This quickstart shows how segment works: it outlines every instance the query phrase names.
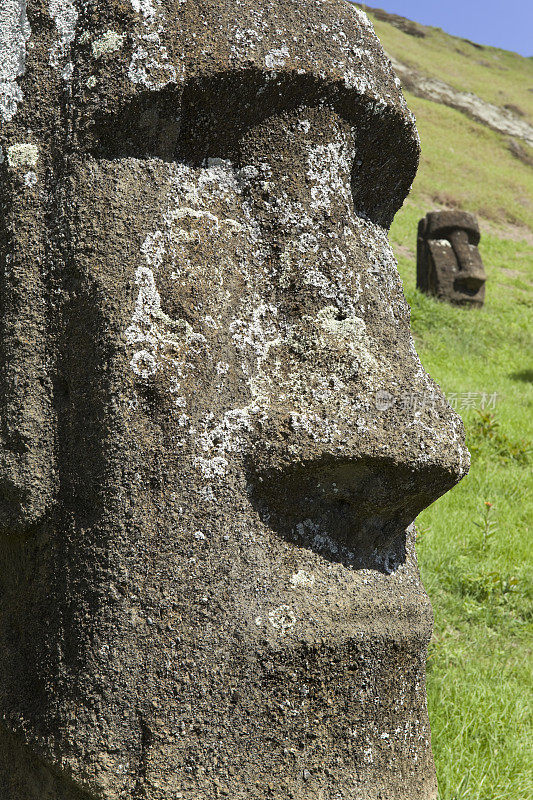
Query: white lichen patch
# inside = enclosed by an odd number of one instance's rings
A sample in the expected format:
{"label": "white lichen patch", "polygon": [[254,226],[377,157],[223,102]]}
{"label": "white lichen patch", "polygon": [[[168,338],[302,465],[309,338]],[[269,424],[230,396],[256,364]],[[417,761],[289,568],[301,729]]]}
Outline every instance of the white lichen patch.
{"label": "white lichen patch", "polygon": [[148,22],[154,21],[156,16],[156,11],[152,0],[131,0],[131,4],[134,11],[138,13],[141,13]]}
{"label": "white lichen patch", "polygon": [[327,306],[319,311],[317,316],[320,326],[329,334],[361,343],[366,339],[366,325],[363,319],[356,316],[352,316],[338,319],[338,309],[332,306]]}
{"label": "white lichen patch", "polygon": [[123,47],[125,40],[125,35],[109,30],[92,42],[92,51],[94,58],[98,59],[104,56],[111,55],[119,50]]}
{"label": "white lichen patch", "polygon": [[329,210],[333,202],[337,203],[341,202],[351,204],[351,195],[349,179],[351,167],[350,150],[344,137],[339,130],[339,140],[325,145],[317,145],[311,148],[307,160],[307,174],[311,187],[311,208],[318,210]]}
{"label": "white lichen patch", "polygon": [[37,146],[31,143],[21,143],[10,146],[7,150],[7,158],[8,164],[11,168],[15,169],[32,167],[36,167],[39,157],[39,151]]}
{"label": "white lichen patch", "polygon": [[49,63],[55,68],[60,70],[64,80],[69,80],[72,75],[73,67],[70,57],[70,48],[75,36],[76,26],[78,18],[78,12],[74,0],[50,0],[49,5],[49,13],[55,22],[58,39],[56,43],[52,47],[49,58]]}
{"label": "white lichen patch", "polygon": [[176,83],[179,78],[176,68],[170,61],[166,47],[162,43],[159,33],[155,32],[141,36],[141,41],[135,49],[129,66],[128,75],[131,81],[153,90],[159,90],[171,83]]}
{"label": "white lichen patch", "polygon": [[287,46],[283,45],[282,47],[270,51],[265,57],[265,64],[268,69],[282,68],[291,55]]}
{"label": "white lichen patch", "polygon": [[[131,81],[152,90],[159,90],[171,83],[175,83],[183,78],[184,71],[182,65],[178,70],[174,63],[170,60],[167,49],[163,42],[165,31],[167,25],[161,0],[131,0],[132,7],[142,18],[141,29],[134,34],[134,48],[128,72]],[[178,19],[174,19],[173,25],[179,24]]]}
{"label": "white lichen patch", "polygon": [[371,24],[367,15],[363,10],[352,4],[350,7],[355,15],[356,15],[358,20],[361,25],[367,28],[371,28]]}
{"label": "white lichen patch", "polygon": [[299,570],[291,576],[290,581],[293,587],[302,588],[310,588],[314,586],[315,582],[315,575],[304,570]]}
{"label": "white lichen patch", "polygon": [[0,7],[0,119],[4,122],[10,122],[17,111],[18,105],[23,101],[23,93],[16,80],[25,74],[26,50],[26,44],[30,38],[31,31],[27,15],[26,0],[2,0]]}
{"label": "white lichen patch", "polygon": [[147,378],[155,374],[157,370],[157,363],[153,354],[145,350],[140,350],[135,353],[130,363],[135,374],[140,376],[143,378]]}
{"label": "white lichen patch", "polygon": [[236,319],[230,324],[230,331],[235,347],[241,351],[247,350],[256,353],[258,368],[267,355],[271,347],[280,343],[276,318],[279,310],[272,304],[261,303],[251,311],[251,319],[246,320]]}
{"label": "white lichen patch", "polygon": [[290,606],[284,604],[272,610],[268,614],[269,621],[272,626],[282,634],[284,634],[291,630],[296,625],[296,617]]}
{"label": "white lichen patch", "polygon": [[[140,287],[133,315],[132,322],[125,332],[125,337],[128,342],[137,346],[141,345],[144,347],[134,355],[131,363],[135,373],[145,378],[156,373],[158,353],[165,353],[161,358],[168,358],[167,349],[178,350],[183,343],[200,342],[204,341],[204,337],[194,332],[188,323],[182,320],[173,320],[161,310],[161,299],[157,289],[153,272],[150,266],[141,266],[136,270],[135,282]],[[147,259],[149,263],[154,257],[149,255]]]}
{"label": "white lichen patch", "polygon": [[26,173],[24,177],[24,181],[25,185],[29,188],[33,188],[37,184],[38,180],[37,176],[35,172],[30,170]]}

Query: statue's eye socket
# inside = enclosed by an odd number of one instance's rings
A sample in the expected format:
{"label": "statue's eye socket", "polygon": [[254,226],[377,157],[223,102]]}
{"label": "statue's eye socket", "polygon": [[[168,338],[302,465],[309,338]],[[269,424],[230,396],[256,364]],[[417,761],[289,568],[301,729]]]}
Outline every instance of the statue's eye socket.
{"label": "statue's eye socket", "polygon": [[144,92],[128,98],[122,107],[111,114],[97,114],[89,136],[88,149],[96,158],[111,159],[130,157],[145,159],[154,157],[200,166],[210,158],[220,158],[238,163],[239,143],[246,132],[271,116],[306,106],[325,105],[350,124],[356,132],[358,156],[354,165],[352,187],[355,208],[374,222],[387,226],[402,203],[414,176],[418,158],[418,145],[409,121],[392,109],[377,107],[374,100],[346,90],[342,83],[327,83],[310,74],[285,73],[277,75],[250,68],[238,71],[228,70],[214,75],[194,77],[182,87],[175,87],[156,92]]}
{"label": "statue's eye socket", "polygon": [[235,159],[239,141],[245,132],[273,114],[292,110],[302,105],[316,105],[322,98],[324,87],[310,75],[285,75],[274,79],[256,68],[237,72],[229,71],[209,77],[200,77],[193,79],[183,87],[154,92],[146,92],[129,99],[123,108],[111,115],[96,116],[92,152],[95,157],[109,159],[125,157],[147,158],[154,157],[200,165],[208,158]]}
{"label": "statue's eye socket", "polygon": [[143,159],[156,157],[166,160],[176,160],[181,124],[181,105],[180,96],[177,92],[163,91],[156,93],[148,92],[140,94],[114,114],[97,115],[92,133],[92,153],[96,158],[107,159],[134,158]]}

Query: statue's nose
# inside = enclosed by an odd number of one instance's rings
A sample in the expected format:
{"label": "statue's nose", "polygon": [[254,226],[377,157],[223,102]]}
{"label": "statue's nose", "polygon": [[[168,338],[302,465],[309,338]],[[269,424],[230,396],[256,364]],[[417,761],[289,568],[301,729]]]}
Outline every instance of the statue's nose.
{"label": "statue's nose", "polygon": [[[396,362],[366,355],[362,338],[354,345],[355,318],[341,323],[331,333],[332,319],[327,317],[329,333],[324,332],[320,340],[321,351],[304,358],[290,372],[292,384],[299,387],[299,395],[289,396],[289,387],[283,387],[279,402],[270,406],[269,427],[264,426],[262,441],[253,454],[253,482],[257,501],[276,524],[293,531],[306,521],[317,532],[353,552],[367,565],[386,555],[421,511],[454,486],[466,474],[469,464],[462,423],[436,385],[429,380],[409,344],[407,331],[396,331],[399,354]],[[345,364],[356,370],[351,384],[347,382]]]}
{"label": "statue's nose", "polygon": [[273,527],[277,527],[286,535],[307,535],[310,544],[337,554],[351,554],[360,566],[381,567],[391,561],[401,545],[408,528],[420,512],[453,486],[462,476],[451,465],[437,459],[425,463],[420,459],[411,462],[375,455],[350,456],[330,453],[313,461],[300,463],[284,469],[273,469],[260,475],[254,484],[255,496]]}
{"label": "statue's nose", "polygon": [[49,341],[47,320],[49,316],[42,278],[43,256],[35,232],[21,222],[19,229],[6,237],[7,245],[0,262],[0,356],[2,367],[0,381],[0,530],[6,533],[24,533],[42,518],[50,502],[53,490],[54,470],[52,407],[52,394],[47,375]]}
{"label": "statue's nose", "polygon": [[427,430],[427,438],[439,439],[432,451],[421,442],[414,427],[410,426],[393,414],[386,423],[382,421],[375,436],[344,437],[325,446],[303,441],[300,430],[294,439],[285,436],[283,449],[255,459],[252,483],[255,500],[271,524],[289,538],[304,534],[313,550],[320,541],[325,549],[337,554],[347,553],[362,566],[379,568],[397,557],[407,529],[421,511],[450,489],[467,473],[469,460],[459,419],[443,419],[444,430]]}
{"label": "statue's nose", "polygon": [[461,274],[455,279],[454,284],[456,289],[465,291],[468,294],[475,294],[483,287],[486,281],[486,277],[484,273],[478,272],[469,273]]}
{"label": "statue's nose", "polygon": [[456,286],[463,288],[468,293],[476,293],[485,283],[487,278],[479,252],[477,247],[471,246],[469,241],[468,234],[466,230],[457,229],[450,232],[449,238],[456,256],[460,270],[455,280]]}

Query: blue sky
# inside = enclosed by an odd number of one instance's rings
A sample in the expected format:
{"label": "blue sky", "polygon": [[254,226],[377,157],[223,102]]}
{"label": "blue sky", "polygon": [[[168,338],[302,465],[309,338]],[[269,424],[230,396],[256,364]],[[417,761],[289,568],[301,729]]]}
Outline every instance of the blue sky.
{"label": "blue sky", "polygon": [[426,25],[440,27],[448,33],[473,40],[478,43],[515,51],[525,56],[533,56],[533,0],[507,0],[498,2],[490,0],[375,0],[368,3],[369,6],[382,8],[389,12],[398,14]]}

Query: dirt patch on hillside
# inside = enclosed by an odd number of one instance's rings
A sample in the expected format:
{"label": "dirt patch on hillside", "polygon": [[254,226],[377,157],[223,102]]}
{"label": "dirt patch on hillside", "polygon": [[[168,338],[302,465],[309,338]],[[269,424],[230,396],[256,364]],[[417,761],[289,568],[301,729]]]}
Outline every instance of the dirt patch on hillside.
{"label": "dirt patch on hillside", "polygon": [[393,246],[394,253],[398,256],[404,257],[408,259],[415,259],[415,249],[406,245],[402,244],[394,243]]}
{"label": "dirt patch on hillside", "polygon": [[511,278],[516,278],[523,279],[525,274],[521,271],[507,268],[503,267],[500,267],[500,271],[504,273],[504,275],[505,275]]}
{"label": "dirt patch on hillside", "polygon": [[533,167],[533,156],[530,149],[525,147],[514,139],[510,139],[508,143],[508,148],[512,155],[523,163],[528,166]]}
{"label": "dirt patch on hillside", "polygon": [[483,218],[479,218],[479,223],[481,231],[497,237],[501,239],[518,242],[524,242],[533,248],[533,231],[525,226],[520,226],[511,224],[507,224],[503,226],[496,226]]}

